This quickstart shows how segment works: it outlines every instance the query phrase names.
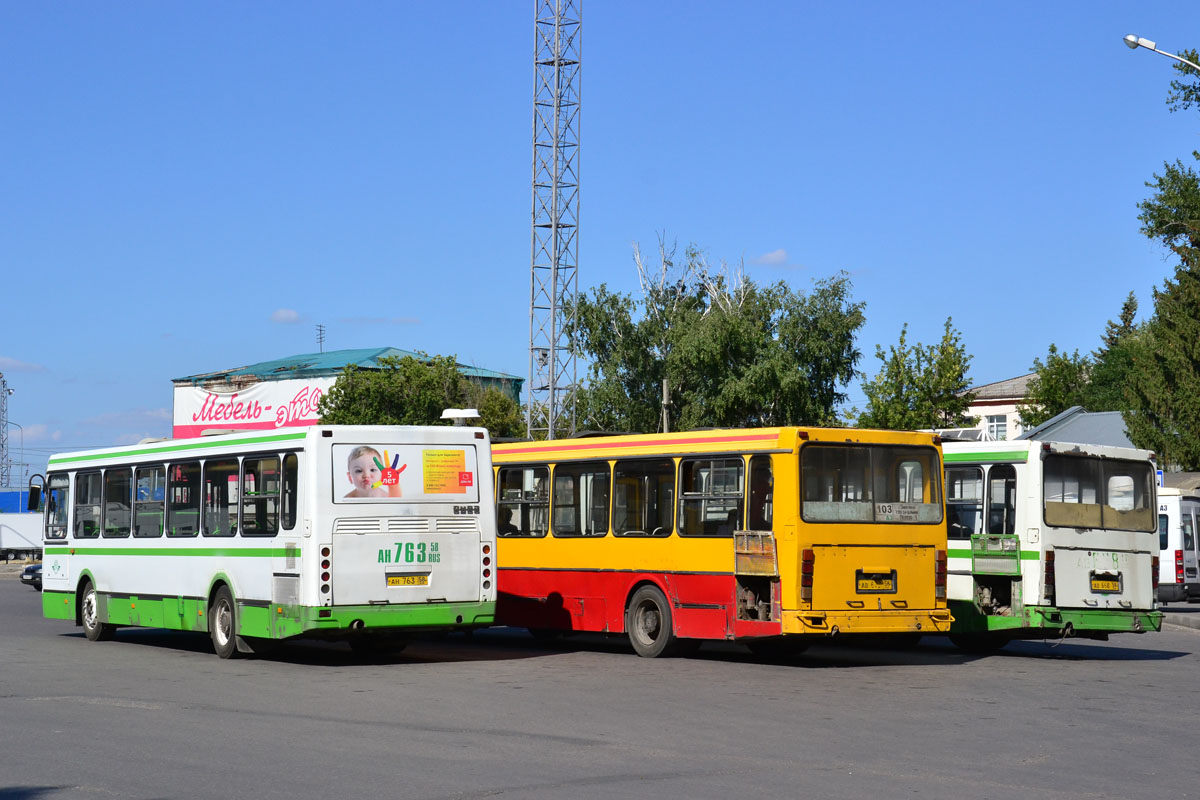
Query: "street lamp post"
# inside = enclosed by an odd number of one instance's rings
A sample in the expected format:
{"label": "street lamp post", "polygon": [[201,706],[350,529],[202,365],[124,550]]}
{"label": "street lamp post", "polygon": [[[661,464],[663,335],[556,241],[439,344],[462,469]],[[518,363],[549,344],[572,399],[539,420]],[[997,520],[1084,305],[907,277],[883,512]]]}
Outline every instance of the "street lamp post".
{"label": "street lamp post", "polygon": [[1124,43],[1131,49],[1135,50],[1141,47],[1180,62],[1190,67],[1200,73],[1200,66],[1188,60],[1174,54],[1158,49],[1155,42],[1132,34],[1124,36]]}

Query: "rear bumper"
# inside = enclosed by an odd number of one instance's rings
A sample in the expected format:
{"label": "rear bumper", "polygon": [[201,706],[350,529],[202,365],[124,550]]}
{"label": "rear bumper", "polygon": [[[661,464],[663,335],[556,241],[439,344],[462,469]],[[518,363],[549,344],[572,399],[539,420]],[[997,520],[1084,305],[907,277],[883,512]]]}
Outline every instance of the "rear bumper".
{"label": "rear bumper", "polygon": [[[272,619],[261,619],[254,608],[240,608],[239,631],[240,635],[279,638],[299,636],[318,638],[341,638],[359,632],[391,632],[431,630],[462,630],[491,626],[495,620],[495,602],[478,602],[474,603],[455,603],[318,607],[283,608],[283,613],[276,613]],[[264,610],[269,614],[277,608]]]}
{"label": "rear bumper", "polygon": [[800,611],[784,610],[781,628],[785,634],[911,633],[944,633],[950,630],[952,616],[948,609],[910,610],[901,611],[883,610],[856,612]]}
{"label": "rear bumper", "polygon": [[1060,637],[1068,629],[1075,635],[1118,633],[1122,632],[1141,633],[1161,630],[1163,613],[1156,610],[1127,610],[1075,609],[1046,606],[1027,607],[1012,616],[981,615],[972,604],[952,601],[955,622],[951,627],[951,633],[976,633],[1002,630],[1014,638]]}

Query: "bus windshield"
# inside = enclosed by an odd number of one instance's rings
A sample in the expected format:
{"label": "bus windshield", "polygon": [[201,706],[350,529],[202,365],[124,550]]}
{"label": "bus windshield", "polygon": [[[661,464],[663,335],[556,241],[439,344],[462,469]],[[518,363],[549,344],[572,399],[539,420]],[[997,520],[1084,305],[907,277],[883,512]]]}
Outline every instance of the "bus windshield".
{"label": "bus windshield", "polygon": [[865,522],[923,524],[942,522],[941,479],[937,450],[926,447],[874,445],[832,445],[813,443],[801,449],[802,519],[807,522]]}
{"label": "bus windshield", "polygon": [[1044,462],[1044,515],[1047,526],[1153,532],[1156,528],[1155,512],[1151,505],[1153,497],[1153,476],[1150,462],[1103,459],[1097,457],[1066,455],[1048,455]]}

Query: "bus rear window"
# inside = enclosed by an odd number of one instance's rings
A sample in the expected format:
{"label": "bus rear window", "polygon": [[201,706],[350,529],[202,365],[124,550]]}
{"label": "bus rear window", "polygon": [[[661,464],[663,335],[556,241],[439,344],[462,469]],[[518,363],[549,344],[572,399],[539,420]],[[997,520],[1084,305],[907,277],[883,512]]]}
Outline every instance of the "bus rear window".
{"label": "bus rear window", "polygon": [[940,461],[934,448],[876,445],[829,445],[814,442],[801,449],[801,516],[805,522],[862,522],[912,524],[941,523],[942,517]]}
{"label": "bus rear window", "polygon": [[1152,532],[1156,530],[1156,513],[1151,507],[1153,495],[1151,466],[1149,462],[1131,461],[1085,456],[1051,454],[1043,462],[1044,515],[1047,526],[1078,528],[1096,528]]}

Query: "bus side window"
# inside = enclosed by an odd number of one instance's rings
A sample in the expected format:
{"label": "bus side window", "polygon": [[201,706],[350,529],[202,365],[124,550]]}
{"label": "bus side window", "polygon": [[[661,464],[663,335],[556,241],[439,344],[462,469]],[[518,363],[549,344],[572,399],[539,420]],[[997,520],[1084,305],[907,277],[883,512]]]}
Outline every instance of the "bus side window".
{"label": "bus side window", "polygon": [[200,529],[201,509],[201,466],[199,461],[172,464],[169,469],[168,501],[167,508],[167,537],[192,537],[197,535]]}
{"label": "bus side window", "polygon": [[724,458],[683,459],[680,463],[680,536],[731,536],[735,530],[741,529],[744,512],[744,463],[741,457]]}
{"label": "bus side window", "polygon": [[165,472],[163,466],[139,467],[136,472],[134,518],[133,536],[141,538],[156,537],[162,536],[164,527]]}
{"label": "bus side window", "polygon": [[543,466],[500,467],[497,482],[497,532],[500,537],[544,537],[548,530],[549,486],[549,469]]}
{"label": "bus side window", "polygon": [[102,530],[104,538],[122,538],[130,536],[131,524],[132,471],[128,468],[121,469],[107,469],[104,473],[104,514]]}
{"label": "bus side window", "polygon": [[236,458],[206,460],[203,465],[203,494],[204,500],[203,535],[211,537],[227,537],[236,535],[238,520],[238,488],[239,464]]}
{"label": "bus side window", "polygon": [[981,467],[946,467],[945,472],[947,512],[947,532],[950,539],[965,539],[982,532],[984,503],[983,488],[983,472]]}
{"label": "bus side window", "polygon": [[1169,523],[1168,516],[1164,514],[1158,515],[1159,535],[1159,550],[1167,550],[1169,546]]}
{"label": "bus side window", "polygon": [[989,488],[987,534],[1013,534],[1015,530],[1015,512],[1016,478],[1015,468],[1010,464],[997,464],[990,468],[988,478]]}
{"label": "bus side window", "polygon": [[74,528],[73,537],[79,539],[98,538],[100,534],[102,481],[102,474],[98,471],[77,473],[76,478]]}
{"label": "bus side window", "polygon": [[554,471],[551,501],[552,507],[552,534],[557,537],[588,536],[606,536],[608,531],[609,465],[605,462],[557,465]]}
{"label": "bus side window", "polygon": [[46,514],[46,539],[65,539],[67,534],[68,513],[70,500],[69,491],[69,477],[64,474],[50,474],[45,494]]}
{"label": "bus side window", "polygon": [[750,485],[748,530],[767,531],[772,530],[773,512],[773,477],[770,455],[756,455],[750,459]]}
{"label": "bus side window", "polygon": [[294,453],[289,453],[284,456],[283,465],[282,508],[282,528],[289,531],[295,527],[297,515],[298,487],[298,456]]}
{"label": "bus side window", "polygon": [[614,471],[613,508],[613,535],[646,536],[669,536],[672,530],[673,514],[674,463],[672,459],[650,460],[626,460],[617,462]]}
{"label": "bus side window", "polygon": [[243,536],[275,536],[278,531],[281,481],[280,477],[279,458],[275,456],[253,458],[244,458],[242,466],[242,481],[241,490],[242,504],[241,513],[242,525],[241,532]]}

